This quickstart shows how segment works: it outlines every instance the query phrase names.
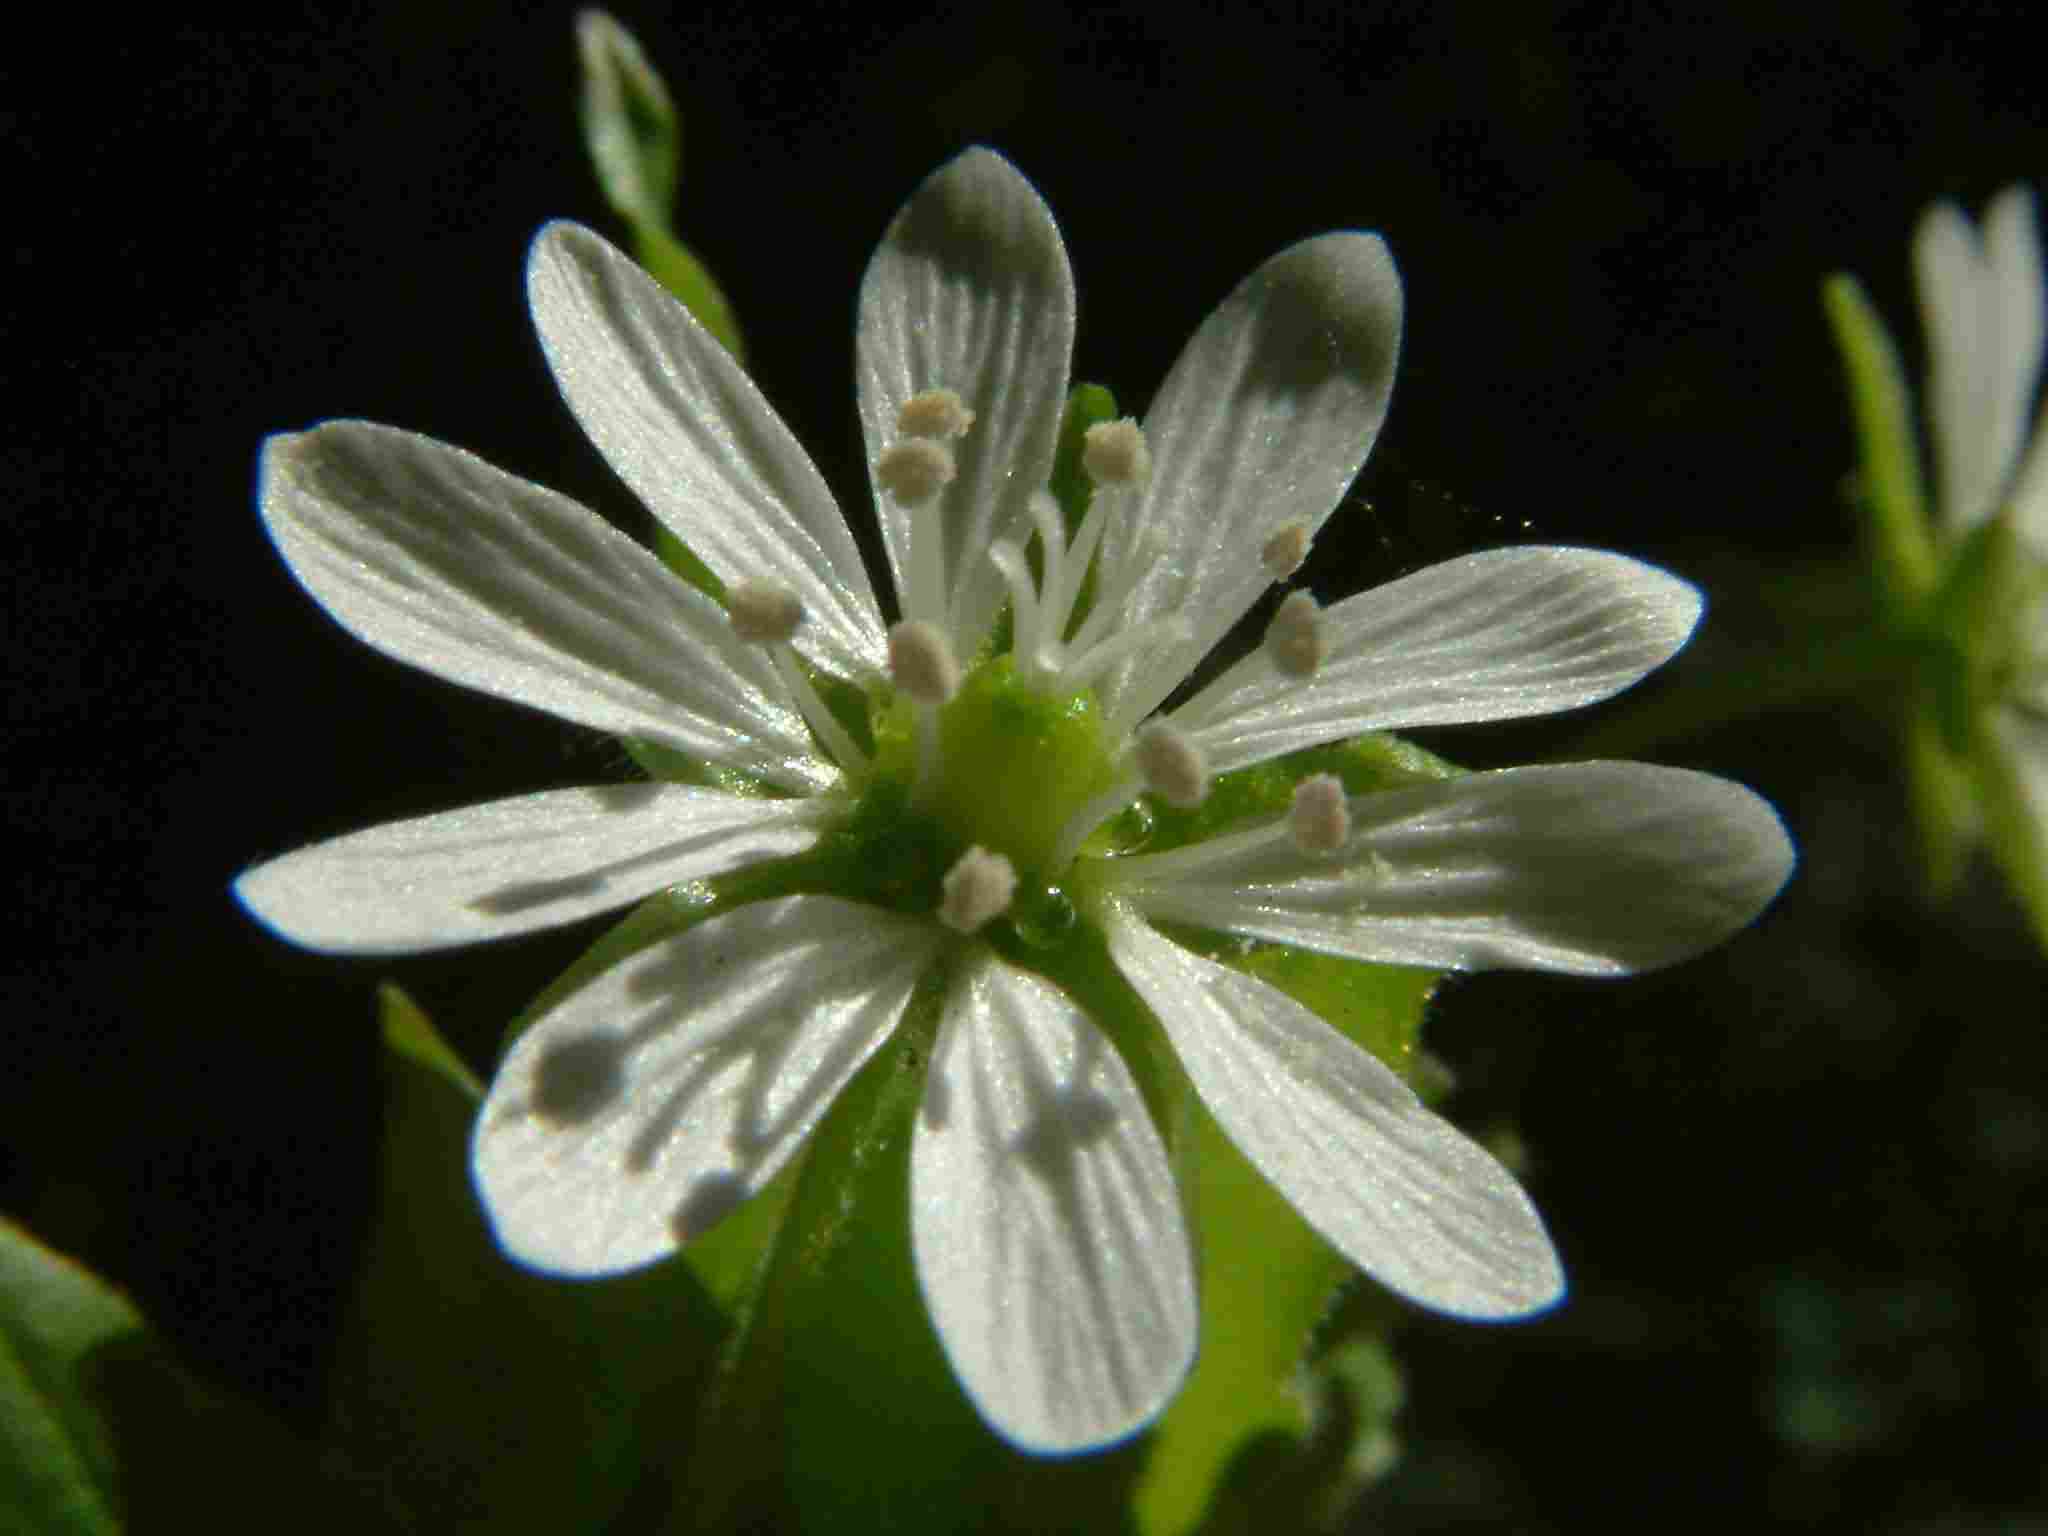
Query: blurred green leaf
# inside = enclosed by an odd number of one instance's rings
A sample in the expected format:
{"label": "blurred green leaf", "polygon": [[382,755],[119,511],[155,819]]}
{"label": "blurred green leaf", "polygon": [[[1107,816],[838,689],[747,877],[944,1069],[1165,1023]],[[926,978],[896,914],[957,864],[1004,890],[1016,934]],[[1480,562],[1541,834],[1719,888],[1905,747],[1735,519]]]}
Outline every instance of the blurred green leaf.
{"label": "blurred green leaf", "polygon": [[495,1246],[468,1176],[468,1144],[480,1086],[404,995],[387,986],[381,996],[388,1094],[380,1205],[335,1365],[329,1443],[381,1477],[388,1493],[434,1530],[559,1531],[601,1528],[640,1490],[649,1448],[678,1433],[726,1327],[724,1316],[687,1267],[672,1263],[601,1282],[551,1279],[516,1268]]}
{"label": "blurred green leaf", "polygon": [[203,1386],[181,1367],[128,1300],[82,1267],[0,1219],[0,1533],[42,1536],[102,1536],[129,1529],[219,1529],[225,1487],[243,1509],[291,1510],[294,1528],[317,1532],[396,1530],[384,1511],[360,1498],[340,1466],[322,1469],[312,1448],[257,1410]]}

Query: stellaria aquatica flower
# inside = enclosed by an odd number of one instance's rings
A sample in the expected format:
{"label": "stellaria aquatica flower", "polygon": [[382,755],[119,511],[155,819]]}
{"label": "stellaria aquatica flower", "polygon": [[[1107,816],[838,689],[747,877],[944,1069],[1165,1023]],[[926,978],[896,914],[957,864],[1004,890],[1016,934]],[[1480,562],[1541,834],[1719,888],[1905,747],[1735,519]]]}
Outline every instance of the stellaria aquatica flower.
{"label": "stellaria aquatica flower", "polygon": [[[1682,646],[1700,606],[1684,582],[1618,555],[1536,547],[1473,554],[1322,609],[1303,593],[1280,606],[1265,646],[1162,714],[1198,659],[1296,565],[1360,466],[1384,417],[1400,340],[1401,287],[1379,238],[1339,232],[1294,245],[1258,269],[1201,325],[1143,419],[1093,427],[1083,456],[1096,491],[1072,531],[1046,492],[1067,390],[1075,295],[1059,233],[1033,189],[998,155],[975,149],[935,172],[893,222],[862,284],[857,337],[860,411],[900,622],[887,625],[846,527],[816,470],[747,377],[654,282],[588,230],[550,225],[533,245],[529,296],[545,350],[570,406],[615,470],[723,583],[721,605],[577,505],[434,441],[366,423],[331,423],[266,446],[261,508],[286,563],[332,615],[370,644],[449,679],[713,765],[707,780],[555,791],[369,830],[259,865],[237,884],[244,903],[283,935],[318,948],[375,954],[462,944],[560,923],[736,870],[788,868],[787,891],[726,910],[646,947],[569,995],[511,1045],[475,1128],[473,1172],[499,1239],[518,1261],[563,1275],[619,1272],[667,1255],[769,1181],[935,976],[945,989],[910,1161],[915,1267],[945,1353],[983,1417],[1020,1447],[1059,1452],[1110,1443],[1151,1420],[1193,1360],[1197,1310],[1190,1242],[1162,1140],[1130,1064],[1064,980],[1063,956],[1086,948],[1165,1034],[1204,1103],[1247,1156],[1349,1259],[1419,1304],[1477,1319],[1527,1315],[1562,1293],[1556,1254],[1522,1189],[1487,1153],[1424,1107],[1397,1074],[1277,988],[1173,938],[1203,929],[1391,964],[1618,973],[1689,956],[1749,921],[1785,879],[1791,852],[1773,812],[1742,788],[1695,773],[1618,763],[1510,770],[1361,793],[1299,754],[1370,731],[1545,713],[1618,692]],[[1292,792],[1251,825],[1167,847],[1126,833],[1259,765],[1280,765]]]}

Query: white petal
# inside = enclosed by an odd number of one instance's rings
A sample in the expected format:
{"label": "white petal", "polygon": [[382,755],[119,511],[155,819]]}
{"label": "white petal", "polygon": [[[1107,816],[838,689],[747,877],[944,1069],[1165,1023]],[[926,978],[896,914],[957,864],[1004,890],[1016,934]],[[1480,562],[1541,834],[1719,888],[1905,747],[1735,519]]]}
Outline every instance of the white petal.
{"label": "white petal", "polygon": [[456,946],[548,928],[619,907],[677,883],[705,879],[757,860],[798,853],[815,842],[823,803],[811,799],[767,800],[672,784],[629,784],[551,791],[380,826],[299,850],[249,870],[235,884],[236,894],[253,914],[293,943],[334,953],[392,954]]}
{"label": "white petal", "polygon": [[1530,968],[1587,974],[1625,973],[1673,963],[1716,944],[1753,919],[1789,877],[1792,845],[1772,808],[1744,787],[1705,774],[1635,763],[1598,762],[1502,770],[1349,799],[1351,839],[1332,855],[1309,855],[1295,848],[1285,820],[1172,851],[1103,862],[1099,876],[1147,914],[1371,961],[1462,969]]}
{"label": "white petal", "polygon": [[1929,408],[1941,477],[1941,508],[1950,532],[1963,532],[1996,510],[2018,459],[2040,364],[2043,338],[2042,273],[2031,195],[2019,187],[2002,194],[1988,211],[1982,240],[1961,211],[1946,203],[1929,210],[1915,236],[1914,261],[1929,337]]}
{"label": "white petal", "polygon": [[1287,996],[1257,980],[1192,954],[1126,916],[1110,926],[1111,955],[1164,1028],[1203,1101],[1236,1145],[1327,1240],[1383,1285],[1424,1306],[1472,1319],[1524,1316],[1558,1301],[1564,1288],[1561,1266],[1541,1222],[1522,1188],[1494,1158],[1421,1103],[1395,1073]]}
{"label": "white petal", "polygon": [[1039,1453],[1087,1450],[1124,1438],[1150,1422],[1176,1390],[1194,1359],[1198,1314],[1190,1246],[1166,1152],[1134,1082],[1115,1050],[1063,993],[984,954],[950,992],[911,1151],[913,1235],[920,1284],[953,1369],[984,1417],[1014,1445]]}
{"label": "white petal", "polygon": [[[950,388],[977,414],[967,433],[952,442],[957,474],[936,501],[910,514],[875,486],[883,535],[904,616],[940,624],[964,661],[977,649],[1007,591],[986,553],[992,540],[1024,524],[1028,499],[1049,477],[1066,392],[1074,326],[1074,292],[1067,256],[1051,215],[1028,182],[1002,157],[979,147],[959,155],[926,180],[891,224],[862,281],[857,338],[858,397],[870,469],[898,435],[897,412],[913,394]],[[937,594],[912,590],[912,517],[932,519],[945,533]]]}
{"label": "white petal", "polygon": [[1525,717],[1581,706],[1627,688],[1683,647],[1703,606],[1696,588],[1660,570],[1618,555],[1567,548],[1518,548],[1485,552],[1446,562],[1336,604],[1322,615],[1330,654],[1307,681],[1280,674],[1262,652],[1253,653],[1195,696],[1171,718],[1218,772],[1366,731]]}
{"label": "white petal", "polygon": [[449,680],[610,733],[641,737],[799,789],[821,788],[837,775],[811,748],[809,732],[762,652],[740,645],[716,604],[672,576],[653,555],[574,502],[432,439],[365,422],[337,422],[265,442],[259,504],[272,538],[292,572],[339,623],[378,650]]}
{"label": "white petal", "polygon": [[845,519],[813,462],[736,361],[659,283],[591,230],[557,222],[543,229],[533,244],[527,280],[533,317],[558,385],[584,430],[633,492],[726,583],[769,579],[796,591],[807,615],[796,648],[843,677],[873,676],[886,664],[880,613]]}
{"label": "white petal", "polygon": [[1312,533],[1327,519],[1369,453],[1388,406],[1400,340],[1403,297],[1392,259],[1378,236],[1337,232],[1298,244],[1265,263],[1206,320],[1187,345],[1144,419],[1154,470],[1135,516],[1112,519],[1103,536],[1103,587],[1114,590],[1130,561],[1149,567],[1125,607],[1124,626],[1179,613],[1194,626],[1186,644],[1155,649],[1113,671],[1101,691],[1111,720],[1125,730],[1152,711],[1272,582],[1259,553],[1276,529],[1299,522]]}
{"label": "white petal", "polygon": [[800,1145],[837,1094],[892,1032],[939,939],[935,926],[828,897],[800,896],[741,908],[642,951],[574,994],[513,1043],[475,1125],[471,1167],[499,1241],[515,1260],[541,1270],[567,1274],[612,1274],[654,1261],[699,1234],[768,1182]]}

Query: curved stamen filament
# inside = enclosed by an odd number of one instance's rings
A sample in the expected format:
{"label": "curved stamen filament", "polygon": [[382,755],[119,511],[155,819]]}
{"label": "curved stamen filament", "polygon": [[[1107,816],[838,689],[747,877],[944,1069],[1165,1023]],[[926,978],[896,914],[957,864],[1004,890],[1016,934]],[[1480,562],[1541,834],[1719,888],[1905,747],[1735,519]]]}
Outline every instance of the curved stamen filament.
{"label": "curved stamen filament", "polygon": [[1138,625],[1106,640],[1067,662],[1060,674],[1062,685],[1069,690],[1090,685],[1106,671],[1129,655],[1156,645],[1184,644],[1193,638],[1193,626],[1185,617],[1174,615]]}
{"label": "curved stamen filament", "polygon": [[1089,799],[1069,817],[1059,834],[1049,868],[1063,869],[1076,857],[1089,836],[1101,825],[1133,802],[1143,787],[1142,779],[1135,771],[1126,771],[1111,788]]}
{"label": "curved stamen filament", "polygon": [[868,758],[825,704],[789,644],[781,641],[768,646],[770,659],[792,695],[809,727],[844,772],[854,776],[865,775],[871,765]]}

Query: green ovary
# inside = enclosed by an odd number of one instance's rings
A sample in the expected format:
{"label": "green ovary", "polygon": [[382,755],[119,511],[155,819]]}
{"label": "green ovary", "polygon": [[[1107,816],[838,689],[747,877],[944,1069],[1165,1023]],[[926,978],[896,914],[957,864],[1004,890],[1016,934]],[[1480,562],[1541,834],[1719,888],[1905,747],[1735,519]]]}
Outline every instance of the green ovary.
{"label": "green ovary", "polygon": [[[961,851],[974,844],[1006,856],[1026,882],[1055,883],[1061,873],[1050,867],[1061,833],[1078,810],[1113,785],[1112,755],[1094,696],[1085,691],[1063,698],[1045,697],[1018,682],[1009,656],[998,656],[976,669],[940,712],[937,776],[917,800],[916,814],[929,817],[941,842]],[[885,776],[907,780],[914,774],[915,744],[907,709],[899,700],[880,732],[882,749],[877,766]]]}

